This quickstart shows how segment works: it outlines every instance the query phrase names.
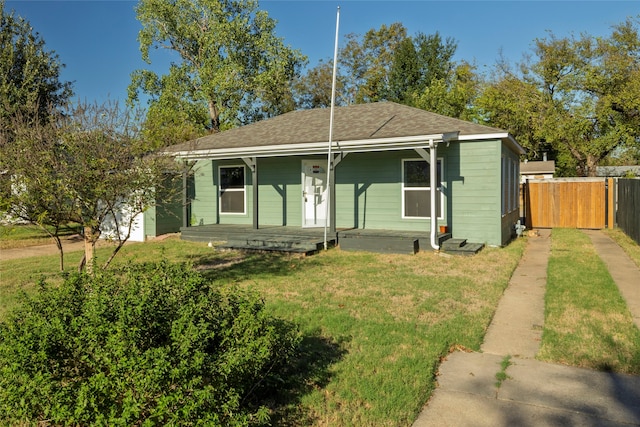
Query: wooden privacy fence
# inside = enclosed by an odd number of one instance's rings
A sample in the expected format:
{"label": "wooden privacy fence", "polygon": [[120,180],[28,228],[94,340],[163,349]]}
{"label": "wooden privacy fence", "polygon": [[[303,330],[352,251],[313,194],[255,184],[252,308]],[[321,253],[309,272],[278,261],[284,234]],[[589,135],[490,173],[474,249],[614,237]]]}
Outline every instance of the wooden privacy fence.
{"label": "wooden privacy fence", "polygon": [[523,200],[527,228],[549,228],[558,227],[591,229],[612,228],[614,224],[615,205],[614,200],[614,182],[612,178],[573,178],[569,179],[556,179],[534,180],[529,181],[523,185]]}
{"label": "wooden privacy fence", "polygon": [[617,225],[630,237],[640,244],[640,178],[630,179],[619,179],[617,182],[618,209],[617,210]]}

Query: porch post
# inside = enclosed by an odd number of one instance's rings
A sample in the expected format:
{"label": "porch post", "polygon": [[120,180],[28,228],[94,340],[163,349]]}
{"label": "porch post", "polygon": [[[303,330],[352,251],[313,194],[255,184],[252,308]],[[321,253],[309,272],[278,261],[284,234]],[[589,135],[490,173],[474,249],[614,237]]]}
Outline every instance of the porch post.
{"label": "porch post", "polygon": [[185,161],[183,165],[182,178],[182,226],[185,228],[189,226],[189,218],[190,214],[188,195],[188,176],[189,170],[187,161]]}
{"label": "porch post", "polygon": [[253,194],[253,229],[259,229],[259,210],[258,206],[259,198],[258,173],[257,156],[253,162],[252,172]]}
{"label": "porch post", "polygon": [[253,229],[259,229],[259,217],[258,200],[259,202],[258,193],[258,174],[257,157],[243,157],[242,159],[245,163],[250,169],[252,174],[253,202]]}
{"label": "porch post", "polygon": [[329,216],[330,232],[335,235],[337,230],[336,225],[336,211],[335,184],[335,171],[339,163],[346,157],[348,153],[340,152],[332,157],[330,166],[329,175]]}
{"label": "porch post", "polygon": [[330,211],[328,220],[330,225],[330,231],[335,238],[336,230],[336,212],[335,189],[335,168],[338,164],[332,159],[330,170],[329,172],[330,176],[329,181],[330,181],[329,190],[329,211]]}

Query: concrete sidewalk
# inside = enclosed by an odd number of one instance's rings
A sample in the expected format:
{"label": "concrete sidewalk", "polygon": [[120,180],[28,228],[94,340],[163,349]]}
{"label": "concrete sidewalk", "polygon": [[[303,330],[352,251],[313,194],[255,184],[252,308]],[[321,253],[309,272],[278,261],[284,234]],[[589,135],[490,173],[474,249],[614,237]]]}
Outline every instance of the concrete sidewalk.
{"label": "concrete sidewalk", "polygon": [[[544,318],[544,292],[546,284],[546,268],[550,247],[550,230],[539,230],[539,236],[530,237],[523,257],[500,302],[481,348],[482,353],[452,353],[440,367],[437,387],[427,405],[414,423],[413,427],[440,426],[640,426],[640,376],[608,373],[540,362],[533,359],[538,349]],[[596,249],[610,269],[613,277],[621,291],[637,324],[637,317],[640,312],[640,301],[636,298],[640,292],[640,270],[610,238],[600,231],[588,231]],[[495,374],[506,373],[506,379],[499,384]]]}

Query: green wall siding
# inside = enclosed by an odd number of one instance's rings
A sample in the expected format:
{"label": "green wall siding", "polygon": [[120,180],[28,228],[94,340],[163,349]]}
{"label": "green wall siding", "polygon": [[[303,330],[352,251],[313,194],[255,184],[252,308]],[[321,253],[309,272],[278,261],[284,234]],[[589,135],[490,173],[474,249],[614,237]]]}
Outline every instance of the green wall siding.
{"label": "green wall siding", "polygon": [[405,230],[429,230],[429,220],[423,219],[402,219],[402,159],[421,159],[414,150],[405,151],[370,153],[357,153],[349,154],[336,168],[336,188],[337,218],[336,227],[341,228],[359,228]]}
{"label": "green wall siding", "polygon": [[501,245],[500,229],[501,205],[500,181],[501,177],[501,141],[494,141],[451,143],[449,150],[447,176],[446,180],[450,195],[449,199],[451,216],[449,225],[454,238],[464,238],[471,242],[484,243],[492,245]]}
{"label": "green wall siding", "polygon": [[217,221],[217,192],[214,183],[214,176],[213,161],[209,160],[199,160],[193,167],[194,186],[195,190],[191,200],[191,218],[189,218],[189,222],[192,226],[208,224],[215,224]]}
{"label": "green wall siding", "polygon": [[296,157],[278,157],[272,158],[259,159],[258,164],[259,188],[259,207],[260,225],[302,226],[302,195],[301,166],[302,158]]}
{"label": "green wall siding", "polygon": [[[509,228],[512,227],[513,213],[503,217],[501,210],[502,185],[500,157],[504,154],[517,160],[518,156],[502,144],[500,140],[476,142],[452,142],[448,147],[442,143],[438,149],[438,158],[443,160],[444,218],[438,220],[438,224],[447,224],[454,237],[491,245],[503,245],[510,237]],[[429,231],[430,219],[402,219],[402,159],[420,159],[414,150],[352,154],[346,156],[336,168],[336,228],[355,228]],[[279,157],[258,159],[260,225],[302,226],[302,203],[301,162],[306,159],[325,159],[321,156]],[[246,166],[246,215],[220,215],[217,211],[217,191],[218,169],[219,165],[243,165],[242,160],[232,161],[199,161],[194,169],[196,190],[192,205],[192,224],[252,224],[252,190],[250,169]]]}
{"label": "green wall siding", "polygon": [[167,186],[171,185],[172,187],[156,195],[156,204],[147,209],[144,213],[144,233],[145,237],[156,237],[163,234],[178,232],[182,224],[182,185],[181,180],[176,180],[173,184],[168,178],[163,185]]}
{"label": "green wall siding", "polygon": [[152,206],[144,212],[144,218],[143,222],[144,226],[144,233],[145,237],[155,237],[158,235],[156,231],[156,206]]}

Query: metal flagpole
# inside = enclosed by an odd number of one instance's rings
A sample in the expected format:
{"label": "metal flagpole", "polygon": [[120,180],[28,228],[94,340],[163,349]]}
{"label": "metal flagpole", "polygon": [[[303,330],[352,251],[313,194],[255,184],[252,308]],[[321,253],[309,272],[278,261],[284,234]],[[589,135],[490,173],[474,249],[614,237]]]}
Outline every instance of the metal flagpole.
{"label": "metal flagpole", "polygon": [[327,228],[329,220],[335,221],[335,218],[329,218],[329,207],[331,202],[330,198],[332,158],[333,128],[335,100],[336,75],[337,71],[338,41],[339,33],[340,6],[337,10],[336,28],[333,65],[332,88],[330,114],[329,139],[328,150],[327,185],[327,199],[325,209],[324,241],[324,249],[328,250],[327,237]]}

